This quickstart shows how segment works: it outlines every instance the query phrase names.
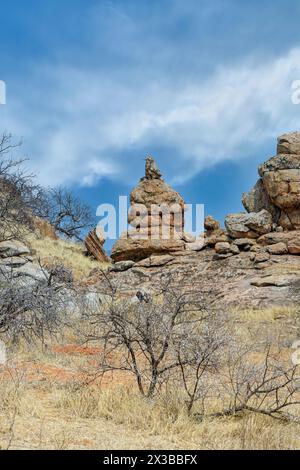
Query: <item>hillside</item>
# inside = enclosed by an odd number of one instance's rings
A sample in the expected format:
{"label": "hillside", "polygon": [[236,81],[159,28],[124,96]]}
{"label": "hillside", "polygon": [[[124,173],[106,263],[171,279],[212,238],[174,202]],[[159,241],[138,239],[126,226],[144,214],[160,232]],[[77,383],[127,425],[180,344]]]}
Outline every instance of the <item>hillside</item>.
{"label": "hillside", "polygon": [[[205,217],[205,232],[197,237],[185,232],[183,197],[165,182],[154,160],[149,157],[146,161],[145,175],[131,193],[131,208],[128,215],[130,229],[116,241],[109,260],[103,250],[104,236],[96,229],[91,231],[84,245],[59,238],[47,221],[39,220],[30,234],[28,228],[21,231],[23,239],[9,239],[0,241],[0,334],[7,356],[0,366],[0,390],[2,398],[0,425],[0,447],[7,449],[300,449],[300,402],[298,344],[300,325],[299,305],[300,289],[300,205],[300,133],[279,137],[277,155],[260,166],[258,184],[242,198],[246,212],[227,215],[224,229],[211,215]],[[153,203],[173,205],[167,228],[163,215],[152,213]]]}

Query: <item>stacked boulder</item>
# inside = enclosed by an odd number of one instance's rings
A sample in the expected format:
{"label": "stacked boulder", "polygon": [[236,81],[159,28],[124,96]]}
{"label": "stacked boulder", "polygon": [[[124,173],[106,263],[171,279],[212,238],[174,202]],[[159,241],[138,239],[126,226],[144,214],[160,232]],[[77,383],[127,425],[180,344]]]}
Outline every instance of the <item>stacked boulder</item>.
{"label": "stacked boulder", "polygon": [[[198,239],[184,232],[184,218],[185,206],[183,198],[162,179],[162,174],[151,156],[146,159],[145,175],[131,193],[131,205],[128,215],[129,228],[113,246],[111,257],[114,263],[114,270],[128,270],[136,263],[147,262],[152,266],[163,256],[192,255],[192,253],[208,249],[213,250],[214,259],[225,259],[246,252],[251,252],[250,258],[256,263],[266,263],[272,255],[300,254],[300,131],[282,135],[278,139],[277,154],[259,166],[259,179],[251,191],[242,195],[242,202],[247,212],[229,214],[225,219],[225,229],[221,228],[220,223],[210,216],[205,217],[204,234],[200,234]],[[91,232],[86,242],[87,250],[97,258],[103,261],[102,241],[96,239],[95,232]]]}
{"label": "stacked boulder", "polygon": [[277,155],[259,166],[259,172],[260,178],[253,189],[248,193],[243,195],[243,204],[247,211],[254,212],[258,212],[262,209],[266,209],[271,215],[274,223],[286,230],[291,230],[300,229],[300,132],[295,132],[283,135],[278,138]]}
{"label": "stacked boulder", "polygon": [[277,154],[258,167],[260,178],[250,192],[243,194],[242,201],[247,213],[229,214],[225,220],[225,226],[229,239],[226,244],[216,244],[215,249],[217,253],[230,255],[234,254],[232,250],[233,245],[237,246],[239,250],[257,252],[253,259],[258,262],[266,262],[271,255],[300,254],[300,132],[294,132],[290,134],[284,134],[278,138]]}
{"label": "stacked boulder", "polygon": [[128,222],[131,227],[128,231],[122,234],[120,238],[113,247],[111,257],[116,262],[128,260],[137,261],[147,258],[153,254],[159,255],[173,253],[184,250],[185,244],[185,238],[189,238],[189,243],[194,244],[195,240],[184,233],[184,201],[180,194],[171,188],[162,178],[161,173],[152,157],[147,157],[146,162],[145,175],[131,193],[130,200],[131,205],[128,216]]}

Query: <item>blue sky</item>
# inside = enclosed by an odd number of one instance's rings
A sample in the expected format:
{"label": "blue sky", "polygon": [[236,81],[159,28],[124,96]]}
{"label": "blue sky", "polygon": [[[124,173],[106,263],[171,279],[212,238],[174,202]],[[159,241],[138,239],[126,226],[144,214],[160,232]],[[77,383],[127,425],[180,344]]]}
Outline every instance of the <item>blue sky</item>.
{"label": "blue sky", "polygon": [[235,0],[28,0],[12,0],[1,6],[0,29],[0,78],[7,84],[7,104],[0,107],[0,131],[7,130],[23,140],[23,153],[31,158],[31,168],[44,185],[67,185],[94,207],[103,202],[116,202],[119,194],[127,194],[143,173],[144,159],[149,153],[155,157],[166,179],[180,191],[188,203],[205,203],[206,211],[223,220],[225,213],[241,210],[240,193],[249,189],[257,178],[257,164],[274,154],[277,135],[300,128],[300,107],[291,102],[291,83],[300,79],[300,2],[296,0],[254,0],[250,2]]}

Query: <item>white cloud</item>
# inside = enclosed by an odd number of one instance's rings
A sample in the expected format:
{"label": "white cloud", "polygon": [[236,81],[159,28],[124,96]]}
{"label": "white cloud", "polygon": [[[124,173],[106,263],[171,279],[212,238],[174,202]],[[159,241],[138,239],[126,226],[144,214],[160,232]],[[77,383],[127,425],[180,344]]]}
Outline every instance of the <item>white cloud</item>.
{"label": "white cloud", "polygon": [[[181,182],[187,180],[197,171],[227,159],[246,159],[250,152],[258,149],[281,133],[300,128],[300,106],[292,105],[292,81],[300,79],[299,59],[300,49],[293,49],[285,56],[262,63],[249,60],[233,67],[217,68],[210,79],[191,79],[190,84],[179,89],[174,76],[174,81],[155,83],[141,71],[120,77],[116,73],[109,76],[101,70],[94,71],[64,67],[39,67],[33,71],[29,94],[21,91],[15,96],[7,96],[7,106],[1,108],[2,120],[1,126],[24,138],[24,147],[32,159],[33,169],[44,184],[93,184],[100,178],[105,177],[117,179],[135,178],[138,164],[137,157],[127,158],[133,148],[135,156],[140,148],[140,158],[157,146],[173,149],[171,179]],[[184,167],[184,172],[177,170]]]}

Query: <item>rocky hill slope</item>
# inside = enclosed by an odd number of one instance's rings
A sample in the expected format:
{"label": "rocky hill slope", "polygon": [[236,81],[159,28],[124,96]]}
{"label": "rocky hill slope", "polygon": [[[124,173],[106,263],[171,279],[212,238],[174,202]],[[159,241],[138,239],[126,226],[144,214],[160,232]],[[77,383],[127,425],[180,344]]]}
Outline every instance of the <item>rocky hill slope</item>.
{"label": "rocky hill slope", "polygon": [[[228,215],[225,220],[225,230],[221,229],[219,223],[210,216],[205,218],[205,233],[200,235],[197,240],[184,232],[184,214],[181,220],[177,217],[184,205],[182,197],[165,183],[153,159],[147,159],[145,176],[131,194],[131,203],[145,205],[148,211],[139,218],[138,225],[129,212],[129,221],[133,229],[122,235],[113,247],[112,254],[113,263],[108,276],[121,285],[123,290],[130,295],[134,295],[137,290],[143,289],[149,292],[159,286],[162,276],[167,276],[197,290],[215,305],[263,307],[294,304],[300,300],[300,214],[300,133],[296,132],[278,137],[277,154],[259,167],[259,180],[251,191],[243,195],[242,199],[246,212]],[[163,220],[150,212],[153,203],[177,204],[170,225],[172,232],[166,241],[162,236]],[[87,281],[89,285],[103,286],[103,273],[97,269],[92,272]]]}

